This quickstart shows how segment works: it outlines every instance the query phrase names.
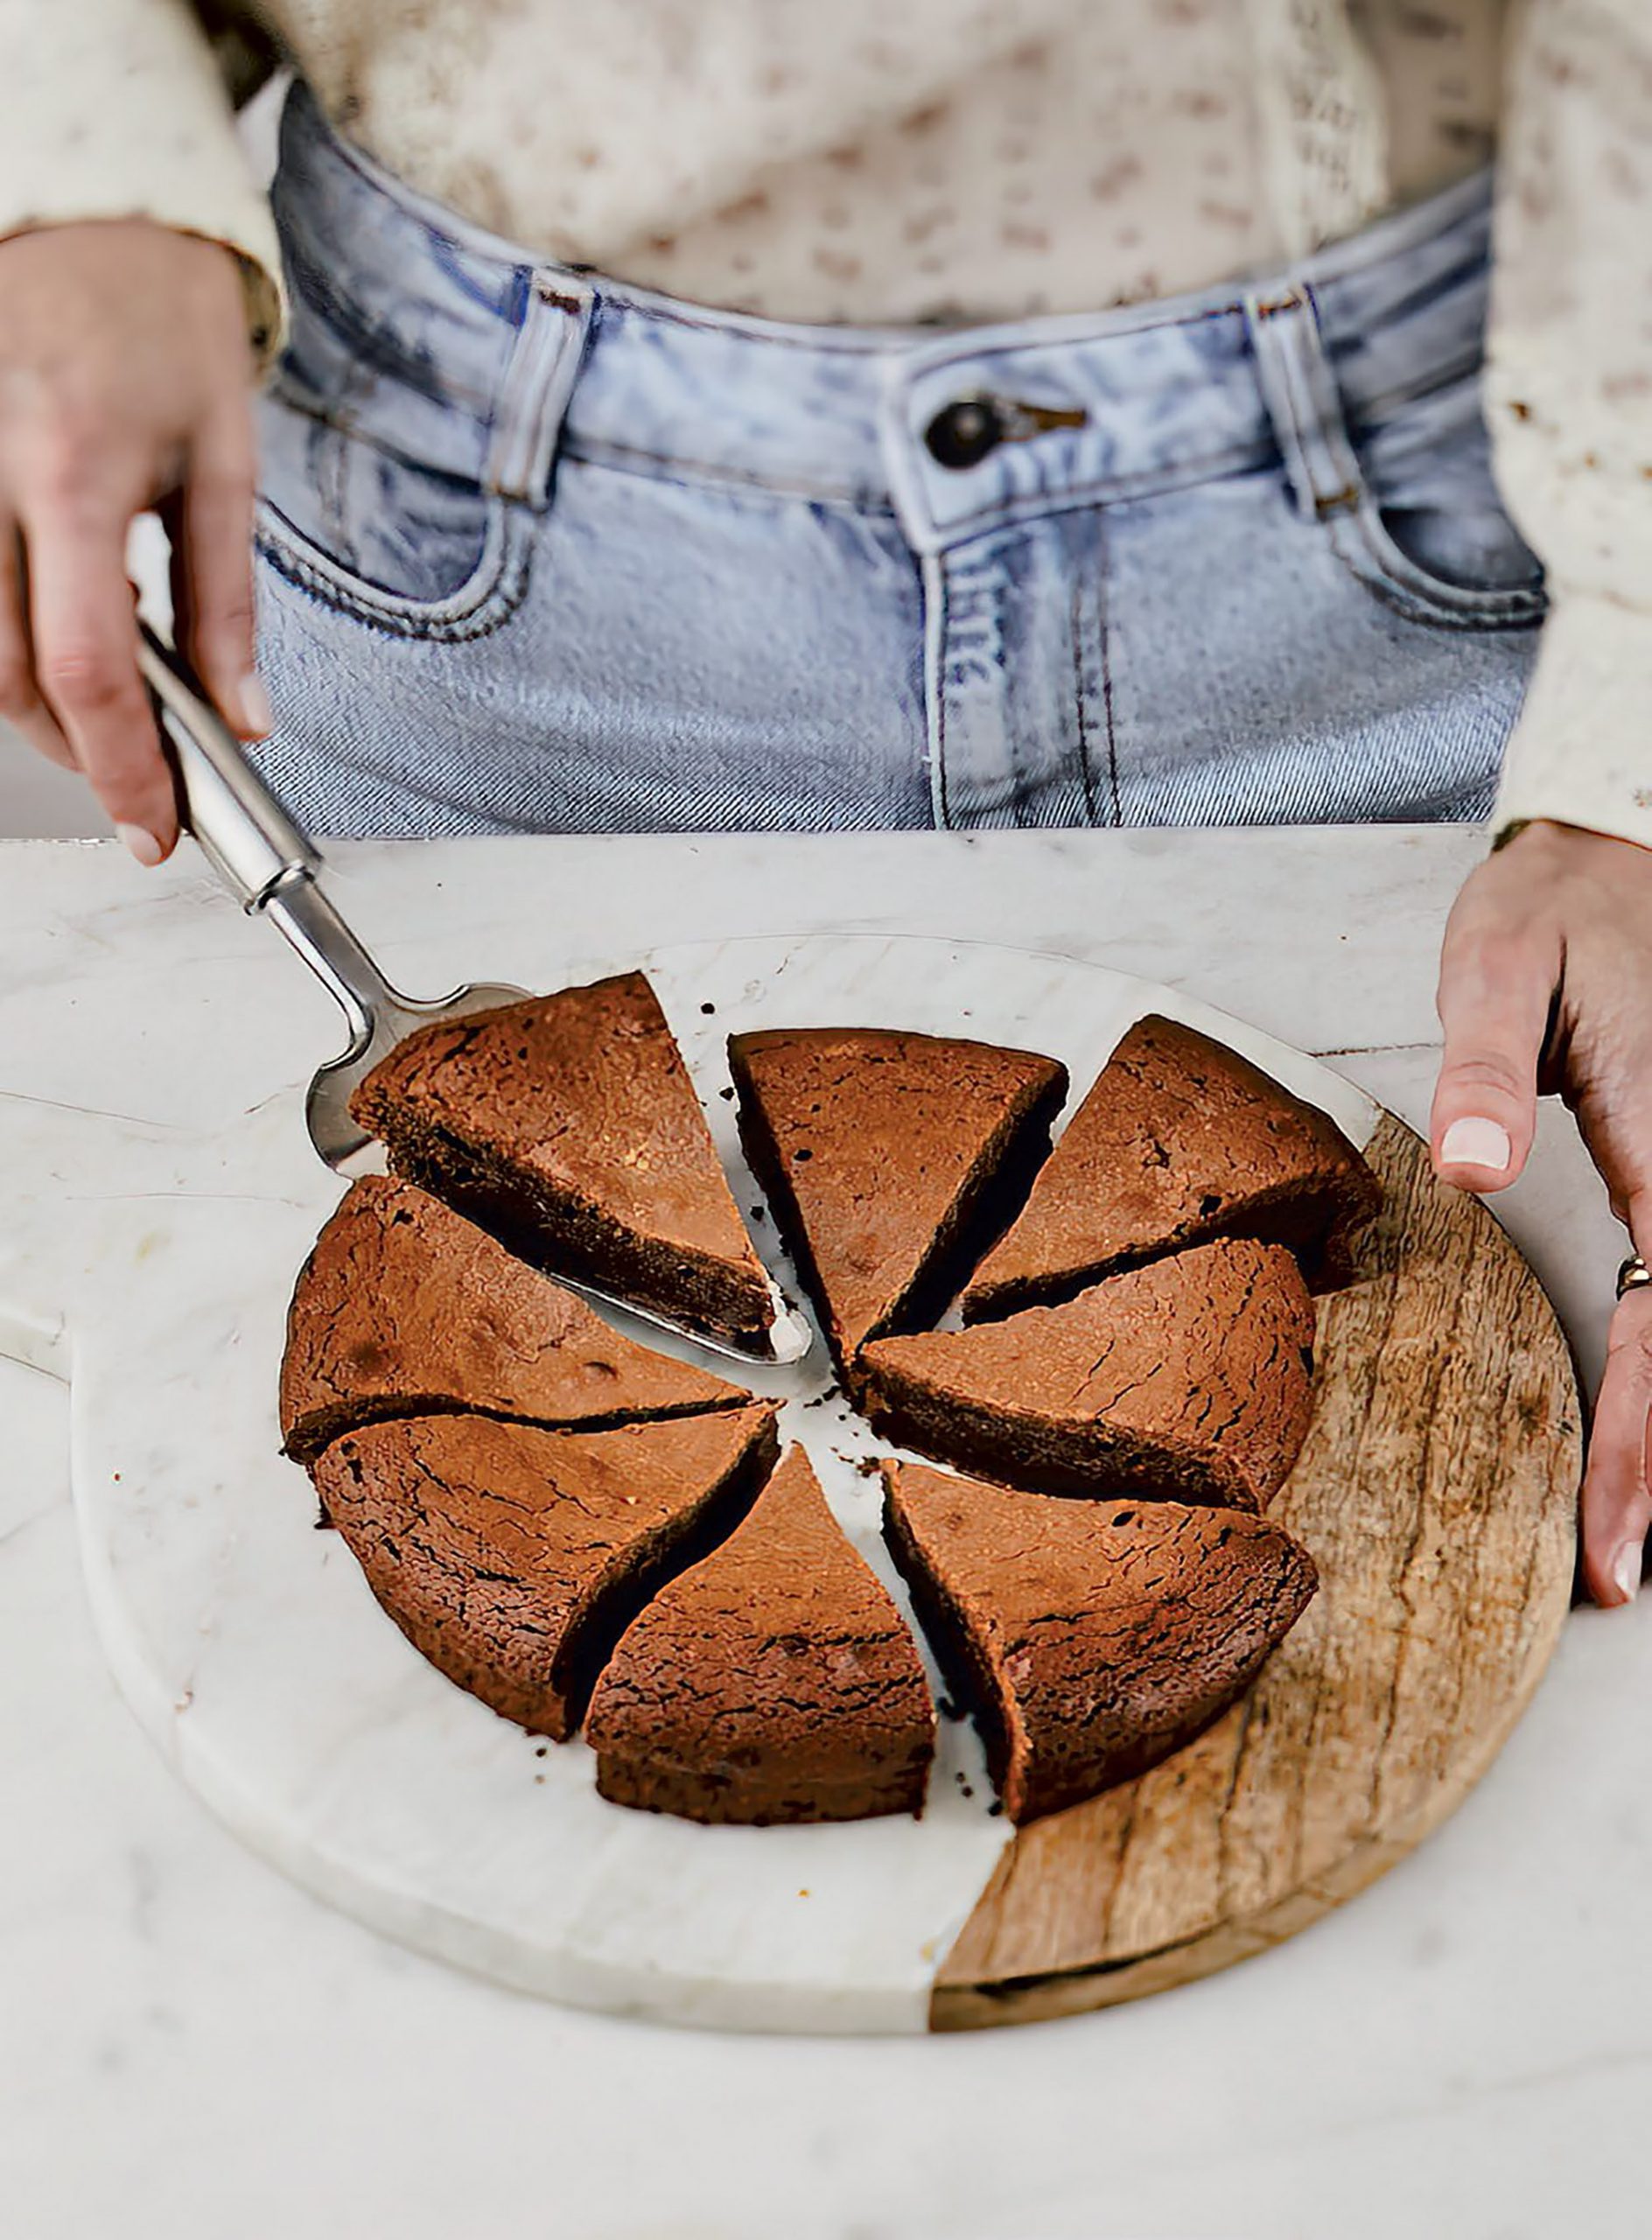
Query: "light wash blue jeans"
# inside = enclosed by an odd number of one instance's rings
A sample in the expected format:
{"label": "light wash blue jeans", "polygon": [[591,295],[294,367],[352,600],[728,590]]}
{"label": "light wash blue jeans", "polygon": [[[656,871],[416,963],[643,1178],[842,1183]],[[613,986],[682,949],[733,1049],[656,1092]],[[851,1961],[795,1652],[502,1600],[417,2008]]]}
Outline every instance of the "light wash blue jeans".
{"label": "light wash blue jeans", "polygon": [[803,328],[703,310],[533,259],[416,197],[335,139],[301,88],[288,105],[275,197],[295,306],[291,345],[265,409],[260,586],[262,657],[281,722],[263,762],[287,802],[317,830],[391,836],[558,830],[1073,826],[1470,818],[1486,814],[1543,613],[1540,574],[1494,494],[1477,394],[1488,281],[1488,183],[1477,179],[1269,282],[1113,312],[957,331]]}

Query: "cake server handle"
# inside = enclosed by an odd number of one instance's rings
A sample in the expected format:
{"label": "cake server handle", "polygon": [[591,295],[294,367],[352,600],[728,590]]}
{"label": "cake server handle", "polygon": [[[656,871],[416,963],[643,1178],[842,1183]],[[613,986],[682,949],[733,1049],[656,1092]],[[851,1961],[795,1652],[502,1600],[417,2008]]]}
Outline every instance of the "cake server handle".
{"label": "cake server handle", "polygon": [[[390,984],[319,886],[320,854],[263,783],[182,658],[139,618],[139,668],[153,696],[178,783],[183,819],[224,886],[246,912],[270,920],[339,1003],[351,1030],[346,1051],[317,1070],[305,1097],[306,1127],[319,1157],[336,1171],[352,1175],[378,1151],[351,1110],[353,1090],[400,1035],[426,1025],[525,998],[527,990],[501,984],[469,984],[433,1002],[410,998]],[[745,1362],[799,1359],[808,1345],[808,1327],[795,1316],[778,1313],[769,1349],[757,1354],[667,1319],[591,1284],[563,1277],[564,1284],[603,1306],[685,1338],[697,1347]]]}
{"label": "cake server handle", "polygon": [[404,1003],[317,883],[322,863],[320,853],[267,787],[179,654],[139,619],[139,668],[156,702],[178,780],[184,821],[223,885],[247,914],[267,916],[327,989],[346,1013],[353,1040],[370,1037],[375,1020],[402,1007]]}
{"label": "cake server handle", "polygon": [[253,769],[238,740],[197,683],[179,654],[165,645],[148,624],[140,620],[139,668],[156,700],[173,756],[186,822],[227,889],[248,914],[260,910],[274,893],[295,880],[313,878],[320,866],[319,854]]}

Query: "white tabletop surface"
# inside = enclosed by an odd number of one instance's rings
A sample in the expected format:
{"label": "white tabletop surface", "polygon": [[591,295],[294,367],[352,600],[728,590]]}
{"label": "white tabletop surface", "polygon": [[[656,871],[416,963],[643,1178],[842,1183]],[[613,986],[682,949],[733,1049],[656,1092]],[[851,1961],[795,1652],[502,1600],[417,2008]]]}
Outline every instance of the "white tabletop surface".
{"label": "white tabletop surface", "polygon": [[[1480,1791],[1412,1860],[1332,1919],[1264,1957],[1189,1989],[1075,2021],[945,2040],[850,2041],[710,2037],[555,2010],[443,1970],[325,1910],[241,1850],[163,1770],[104,1674],[80,1599],[60,1385],[0,1363],[0,2231],[37,2240],[1613,2240],[1652,2228],[1644,2139],[1652,2074],[1652,1950],[1640,1924],[1652,1842],[1652,1611],[1575,1614],[1537,1702]],[[576,918],[593,950],[742,933],[857,926],[1045,946],[1174,983],[1334,1061],[1413,1122],[1425,1116],[1433,1056],[1432,961],[1446,907],[1479,844],[1470,833],[1359,832],[494,843],[369,853],[343,865],[368,932],[411,977],[430,910],[475,928],[477,973],[510,970],[487,942],[526,892]],[[146,877],[111,847],[0,847],[0,1095],[43,1095],[89,1062],[74,1046],[76,980],[122,966],[150,908],[200,909],[202,942],[228,972],[272,936],[219,902],[192,864]],[[1546,1112],[1532,1174],[1503,1204],[1591,1362],[1597,1354],[1620,1241],[1561,1112]],[[102,1095],[119,1108],[128,1068],[114,1050]],[[333,1034],[318,997],[318,1057]]]}

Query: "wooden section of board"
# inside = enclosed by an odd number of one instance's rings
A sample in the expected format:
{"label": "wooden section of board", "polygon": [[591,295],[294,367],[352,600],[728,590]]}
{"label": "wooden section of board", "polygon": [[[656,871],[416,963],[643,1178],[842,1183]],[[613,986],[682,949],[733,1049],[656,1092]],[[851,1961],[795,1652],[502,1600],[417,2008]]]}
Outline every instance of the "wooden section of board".
{"label": "wooden section of board", "polygon": [[930,2026],[947,2030],[1045,2019],[1134,1998],[1212,1972],[1290,1936],[1359,1891],[1420,1843],[1479,1780],[1520,1717],[1550,1657],[1572,1594],[1582,1413],[1567,1345],[1536,1279],[1483,1206],[1433,1181],[1420,1139],[1385,1115],[1367,1152],[1386,1188],[1385,1209],[1366,1239],[1359,1282],[1320,1304],[1314,1422],[1301,1459],[1270,1512],[1302,1537],[1320,1567],[1321,1592],[1245,1700],[1195,1743],[1138,1782],[1018,1831],[937,1975]]}

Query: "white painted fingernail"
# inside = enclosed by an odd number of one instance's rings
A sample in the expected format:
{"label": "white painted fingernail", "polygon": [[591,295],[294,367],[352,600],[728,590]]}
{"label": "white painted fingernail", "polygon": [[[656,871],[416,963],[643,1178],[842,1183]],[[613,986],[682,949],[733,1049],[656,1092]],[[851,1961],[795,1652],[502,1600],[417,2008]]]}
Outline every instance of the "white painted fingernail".
{"label": "white painted fingernail", "polygon": [[1643,1563],[1643,1547],[1641,1542],[1632,1541],[1625,1544],[1619,1550],[1612,1567],[1613,1578],[1625,1602],[1634,1600],[1639,1589]]}
{"label": "white painted fingernail", "polygon": [[116,828],[118,837],[137,862],[146,867],[158,866],[163,859],[164,850],[156,836],[144,829],[132,824],[120,823]]}
{"label": "white painted fingernail", "polygon": [[1499,1124],[1486,1117],[1470,1116],[1455,1120],[1446,1130],[1441,1144],[1441,1158],[1445,1163],[1474,1166],[1498,1174],[1506,1171],[1512,1160],[1512,1142],[1507,1130]]}
{"label": "white painted fingernail", "polygon": [[264,737],[274,728],[274,713],[266,688],[256,672],[249,672],[242,681],[238,693],[244,730],[255,736]]}

